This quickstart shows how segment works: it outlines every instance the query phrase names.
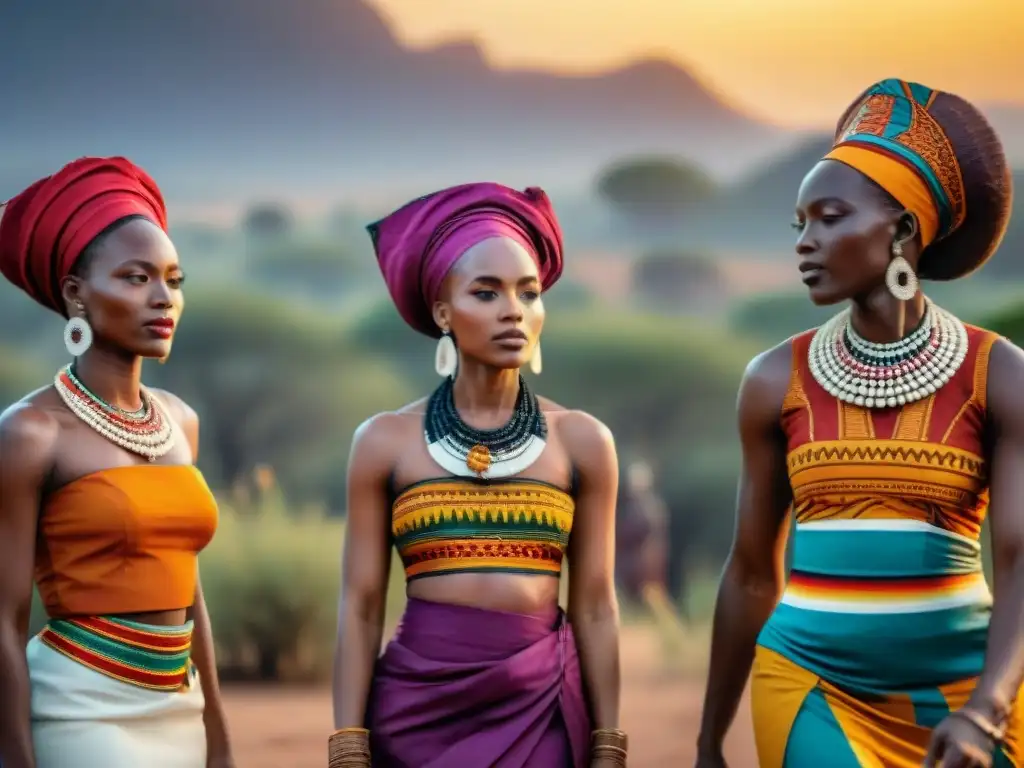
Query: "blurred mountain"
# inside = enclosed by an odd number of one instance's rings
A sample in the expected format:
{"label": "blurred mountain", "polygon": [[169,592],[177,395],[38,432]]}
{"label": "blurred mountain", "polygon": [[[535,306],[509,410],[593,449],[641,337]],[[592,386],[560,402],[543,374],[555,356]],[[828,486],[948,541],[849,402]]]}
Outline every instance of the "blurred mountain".
{"label": "blurred mountain", "polygon": [[659,61],[642,62],[603,75],[583,76],[492,69],[473,42],[456,42],[426,51],[403,48],[382,18],[361,0],[87,0],[3,0],[0,16],[0,141],[7,150],[0,158],[0,196],[82,154],[126,154],[150,170],[171,197],[214,200],[272,194],[314,197],[335,192],[430,185],[490,177],[512,184],[586,184],[601,165],[628,153],[668,153],[694,156],[714,173],[734,176],[788,144],[790,135],[738,113],[681,68]]}

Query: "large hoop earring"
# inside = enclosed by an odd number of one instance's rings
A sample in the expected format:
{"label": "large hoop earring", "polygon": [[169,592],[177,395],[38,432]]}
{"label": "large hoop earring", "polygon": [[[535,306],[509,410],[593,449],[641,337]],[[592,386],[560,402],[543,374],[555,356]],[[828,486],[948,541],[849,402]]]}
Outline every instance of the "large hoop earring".
{"label": "large hoop earring", "polygon": [[93,336],[91,327],[84,317],[75,316],[70,318],[64,328],[64,343],[69,354],[73,357],[80,357],[91,347]]}
{"label": "large hoop earring", "polygon": [[540,343],[539,341],[529,362],[530,371],[536,375],[542,374],[542,356]]}
{"label": "large hoop earring", "polygon": [[457,369],[458,357],[458,353],[454,342],[450,332],[446,330],[438,341],[435,354],[435,370],[438,375],[442,377],[449,377],[453,375]]}
{"label": "large hoop earring", "polygon": [[918,290],[919,284],[917,276],[909,263],[902,255],[902,246],[898,241],[893,243],[892,250],[893,257],[887,268],[885,277],[888,290],[896,298],[901,301],[908,301],[914,298]]}

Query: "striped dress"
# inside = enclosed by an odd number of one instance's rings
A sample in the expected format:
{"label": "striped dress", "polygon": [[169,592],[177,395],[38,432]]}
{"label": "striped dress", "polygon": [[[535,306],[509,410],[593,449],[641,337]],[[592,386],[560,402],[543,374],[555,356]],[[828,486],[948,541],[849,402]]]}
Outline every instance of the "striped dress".
{"label": "striped dress", "polygon": [[[813,330],[793,339],[793,369],[781,416],[796,524],[791,573],[782,599],[759,636],[752,681],[755,732],[761,768],[915,768],[923,763],[931,729],[967,700],[983,667],[992,598],[982,570],[979,536],[988,504],[988,479],[983,447],[988,359],[995,335],[968,325],[969,355],[951,382],[931,396],[900,408],[872,411],[837,400],[822,389],[808,371],[807,354]],[[1024,766],[1019,746],[1021,718],[1015,713],[1007,742],[996,757],[995,766]]]}

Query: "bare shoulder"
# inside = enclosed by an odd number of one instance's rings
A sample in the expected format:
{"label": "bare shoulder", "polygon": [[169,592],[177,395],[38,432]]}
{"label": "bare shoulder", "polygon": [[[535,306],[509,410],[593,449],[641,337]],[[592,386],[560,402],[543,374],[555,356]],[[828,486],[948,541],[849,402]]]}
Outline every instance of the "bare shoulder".
{"label": "bare shoulder", "polygon": [[45,397],[39,403],[26,398],[10,406],[0,414],[0,462],[9,467],[13,466],[23,471],[33,468],[48,471],[53,463],[61,431],[60,421]]}
{"label": "bare shoulder", "polygon": [[793,359],[793,337],[757,355],[749,361],[743,374],[739,389],[738,406],[741,418],[756,416],[775,420],[780,412],[791,379]]}
{"label": "bare shoulder", "polygon": [[591,414],[581,410],[564,409],[559,413],[555,420],[557,424],[558,433],[567,444],[581,444],[595,441],[605,444],[614,445],[614,437],[609,427],[600,420]]}
{"label": "bare shoulder", "polygon": [[617,460],[614,436],[609,427],[593,415],[582,410],[563,409],[550,412],[549,425],[556,430],[560,440],[565,447],[574,466],[585,472],[589,469],[598,472],[604,472],[617,465]]}
{"label": "bare shoulder", "polygon": [[422,398],[398,409],[379,413],[367,419],[358,426],[353,434],[352,449],[353,455],[369,453],[376,456],[386,456],[395,452],[395,447],[402,444],[407,440],[418,435],[422,428],[422,421],[427,398]]}
{"label": "bare shoulder", "polygon": [[994,376],[1000,379],[1012,377],[1015,384],[1019,384],[1021,374],[1024,373],[1024,349],[1004,337],[998,337],[993,341],[989,361],[989,372],[990,380]]}
{"label": "bare shoulder", "polygon": [[155,395],[168,410],[172,418],[184,429],[198,425],[199,417],[195,410],[181,398],[173,393],[163,389],[149,388],[150,392]]}
{"label": "bare shoulder", "polygon": [[1024,378],[1024,351],[1010,340],[1000,337],[993,342],[988,362],[987,391],[986,397],[989,410],[997,419],[1013,419],[1019,422],[1024,422],[1024,406],[1019,397],[1020,383]]}
{"label": "bare shoulder", "polygon": [[783,390],[788,386],[792,370],[793,358],[793,341],[797,337],[793,337],[757,355],[748,362],[743,375],[743,387],[764,388],[770,390]]}
{"label": "bare shoulder", "polygon": [[186,437],[191,453],[193,462],[198,461],[199,449],[199,417],[195,410],[181,398],[166,390],[149,388],[149,392],[156,397],[167,410],[172,421],[177,424]]}

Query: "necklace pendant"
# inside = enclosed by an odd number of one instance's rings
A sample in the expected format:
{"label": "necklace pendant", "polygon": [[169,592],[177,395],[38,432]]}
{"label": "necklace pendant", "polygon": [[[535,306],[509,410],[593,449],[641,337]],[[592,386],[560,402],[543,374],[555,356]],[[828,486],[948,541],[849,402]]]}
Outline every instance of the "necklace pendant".
{"label": "necklace pendant", "polygon": [[477,444],[471,448],[466,457],[466,464],[469,469],[476,474],[481,476],[491,467],[492,459],[489,448],[481,444]]}

